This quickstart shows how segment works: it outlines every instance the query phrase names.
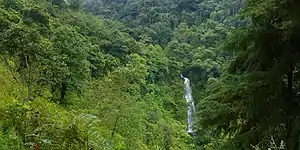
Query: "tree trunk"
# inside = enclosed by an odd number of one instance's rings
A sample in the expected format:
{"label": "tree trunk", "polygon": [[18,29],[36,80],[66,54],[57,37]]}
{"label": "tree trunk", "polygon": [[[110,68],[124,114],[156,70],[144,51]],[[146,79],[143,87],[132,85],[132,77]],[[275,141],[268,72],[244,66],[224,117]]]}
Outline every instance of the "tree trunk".
{"label": "tree trunk", "polygon": [[296,142],[297,138],[296,137],[297,129],[296,131],[295,121],[294,121],[295,119],[292,111],[293,111],[293,91],[292,86],[293,88],[293,65],[291,65],[290,68],[290,70],[288,74],[288,80],[287,105],[287,119],[286,123],[287,133],[287,149],[290,150],[295,150]]}
{"label": "tree trunk", "polygon": [[60,95],[60,101],[62,104],[66,104],[66,98],[65,95],[66,97],[67,88],[67,84],[64,80],[61,84]]}
{"label": "tree trunk", "polygon": [[114,136],[114,134],[116,131],[117,126],[119,118],[120,118],[118,115],[115,121],[114,126],[112,133],[112,139]]}
{"label": "tree trunk", "polygon": [[39,142],[38,144],[37,140],[35,143],[35,147],[34,150],[41,150],[41,146]]}

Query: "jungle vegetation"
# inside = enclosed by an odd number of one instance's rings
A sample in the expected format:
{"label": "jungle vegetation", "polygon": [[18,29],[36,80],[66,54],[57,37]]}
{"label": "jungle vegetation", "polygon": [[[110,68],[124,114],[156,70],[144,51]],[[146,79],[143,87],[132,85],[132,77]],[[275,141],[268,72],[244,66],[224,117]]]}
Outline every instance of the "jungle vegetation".
{"label": "jungle vegetation", "polygon": [[[284,145],[285,149],[292,150],[300,149],[300,70],[298,45],[300,41],[300,1],[292,0],[0,0],[0,149],[9,150],[15,149],[20,150],[140,150],[234,150],[275,148],[274,143]],[[196,108],[196,136],[191,136],[186,131],[186,113],[187,105],[184,98],[184,86],[180,74],[188,77],[191,81]]]}

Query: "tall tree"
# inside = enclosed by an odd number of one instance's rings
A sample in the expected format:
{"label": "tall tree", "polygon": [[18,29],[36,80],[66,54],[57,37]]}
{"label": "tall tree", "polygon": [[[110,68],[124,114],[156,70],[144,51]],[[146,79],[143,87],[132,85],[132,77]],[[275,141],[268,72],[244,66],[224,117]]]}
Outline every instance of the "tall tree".
{"label": "tall tree", "polygon": [[[299,97],[298,90],[298,73],[299,53],[297,48],[300,37],[299,31],[300,27],[299,20],[296,16],[300,14],[300,2],[291,0],[271,0],[267,1],[253,0],[249,0],[246,4],[245,15],[251,18],[251,24],[247,27],[243,29],[237,30],[229,40],[226,49],[235,50],[237,56],[230,65],[228,75],[224,75],[222,79],[212,82],[209,90],[211,95],[207,96],[199,106],[204,109],[201,114],[212,114],[207,116],[204,115],[203,124],[211,125],[220,131],[233,135],[234,139],[233,145],[236,147],[250,148],[250,144],[258,144],[269,136],[274,136],[278,139],[284,139],[287,143],[287,149],[296,149],[299,145],[298,141],[299,129],[298,125],[300,112],[298,102]],[[209,107],[205,108],[204,106],[210,105],[216,107],[215,111],[210,112]]]}

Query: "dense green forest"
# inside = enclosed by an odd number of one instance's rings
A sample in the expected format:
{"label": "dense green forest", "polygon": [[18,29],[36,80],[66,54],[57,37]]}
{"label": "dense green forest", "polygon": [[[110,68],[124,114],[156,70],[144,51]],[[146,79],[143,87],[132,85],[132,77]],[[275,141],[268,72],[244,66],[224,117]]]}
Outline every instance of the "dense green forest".
{"label": "dense green forest", "polygon": [[[0,149],[7,150],[49,150],[206,150],[216,150],[275,149],[300,150],[300,90],[299,55],[297,46],[300,41],[300,2],[295,0],[0,0]],[[181,74],[190,79],[196,108],[195,134],[187,134],[187,104],[184,97],[184,86]]]}

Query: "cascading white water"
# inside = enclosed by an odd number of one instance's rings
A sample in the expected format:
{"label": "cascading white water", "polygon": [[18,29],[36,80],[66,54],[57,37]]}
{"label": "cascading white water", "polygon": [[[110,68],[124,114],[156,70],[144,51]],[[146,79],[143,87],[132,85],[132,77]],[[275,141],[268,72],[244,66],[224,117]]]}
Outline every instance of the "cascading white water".
{"label": "cascading white water", "polygon": [[187,120],[188,124],[187,131],[188,133],[192,134],[196,131],[193,130],[194,119],[195,111],[195,107],[192,95],[192,91],[190,85],[190,80],[187,78],[181,75],[181,76],[184,80],[185,88],[185,98],[187,103],[188,103]]}

